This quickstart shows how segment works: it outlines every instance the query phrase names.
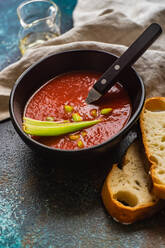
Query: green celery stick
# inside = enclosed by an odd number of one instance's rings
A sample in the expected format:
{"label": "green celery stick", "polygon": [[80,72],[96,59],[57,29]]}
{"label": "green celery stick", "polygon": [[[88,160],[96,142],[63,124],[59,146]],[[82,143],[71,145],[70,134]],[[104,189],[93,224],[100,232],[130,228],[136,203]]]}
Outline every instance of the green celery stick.
{"label": "green celery stick", "polygon": [[[23,128],[24,132],[25,132],[28,134],[36,136],[57,136],[73,132],[89,127],[96,124],[100,122],[101,120],[84,121],[80,122],[62,123],[58,123],[57,125],[54,121],[54,126],[53,124],[49,125],[47,125],[47,121],[45,126],[45,121],[37,121],[36,125],[35,122],[32,121],[33,124],[29,123],[29,119],[27,120],[24,119]],[[49,121],[48,123],[50,123]]]}
{"label": "green celery stick", "polygon": [[43,121],[37,120],[27,117],[23,117],[23,119],[24,123],[32,125],[44,126],[42,125],[47,126],[51,126],[53,125],[54,127],[55,123],[57,125],[64,123],[69,123],[69,122],[68,120],[60,121],[54,122],[56,121]]}

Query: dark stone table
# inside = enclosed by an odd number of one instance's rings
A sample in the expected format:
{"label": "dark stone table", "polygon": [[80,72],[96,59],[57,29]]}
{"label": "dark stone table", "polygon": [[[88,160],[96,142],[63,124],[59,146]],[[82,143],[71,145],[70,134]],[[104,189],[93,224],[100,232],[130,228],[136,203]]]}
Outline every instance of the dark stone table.
{"label": "dark stone table", "polygon": [[[85,167],[81,161],[64,161],[55,159],[53,160],[44,159],[33,152],[25,145],[15,131],[10,121],[5,121],[0,124],[0,248],[86,248],[165,248],[165,215],[163,211],[148,220],[142,221],[132,225],[127,226],[114,222],[105,210],[101,200],[101,187],[114,159],[121,153],[123,146],[122,144],[107,156],[89,161],[85,161]],[[9,1],[13,3],[22,1],[6,0],[4,1],[0,0],[0,12],[2,13],[2,7],[5,9],[7,2],[9,7]],[[3,59],[9,53],[1,55]],[[3,25],[1,18],[0,25]]]}

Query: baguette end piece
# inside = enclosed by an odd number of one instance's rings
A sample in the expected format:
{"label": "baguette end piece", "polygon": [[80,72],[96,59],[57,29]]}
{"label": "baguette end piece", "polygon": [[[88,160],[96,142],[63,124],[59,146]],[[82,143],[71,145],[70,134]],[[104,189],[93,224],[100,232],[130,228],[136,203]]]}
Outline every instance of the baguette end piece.
{"label": "baguette end piece", "polygon": [[[156,197],[151,190],[151,179],[143,168],[144,164],[143,158],[139,152],[139,144],[136,142],[130,146],[124,158],[123,166],[122,170],[118,168],[117,164],[114,164],[103,185],[101,194],[104,205],[106,209],[113,219],[123,224],[131,224],[139,220],[147,218],[151,216],[156,212],[160,210],[165,204]],[[137,171],[139,171],[139,175],[136,175]],[[139,185],[136,185],[136,182],[139,182]],[[135,151],[137,155],[135,155]]]}
{"label": "baguette end piece", "polygon": [[153,97],[151,98],[146,99],[143,109],[140,116],[140,124],[142,135],[143,142],[145,150],[146,155],[148,159],[151,164],[150,169],[150,174],[152,179],[153,185],[153,190],[155,194],[158,198],[165,199],[165,161],[164,163],[165,157],[165,97]]}

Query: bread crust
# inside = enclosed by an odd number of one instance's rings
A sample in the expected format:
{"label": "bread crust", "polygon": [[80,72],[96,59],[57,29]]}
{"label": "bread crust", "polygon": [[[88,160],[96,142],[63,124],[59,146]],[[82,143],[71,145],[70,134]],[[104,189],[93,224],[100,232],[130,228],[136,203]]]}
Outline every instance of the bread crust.
{"label": "bread crust", "polygon": [[150,159],[153,154],[151,154],[150,150],[147,144],[147,139],[145,130],[145,126],[144,122],[146,106],[148,107],[148,106],[152,109],[158,109],[160,104],[161,104],[165,105],[165,97],[153,97],[146,99],[140,117],[140,124],[142,136],[142,138],[145,150],[146,155],[151,165],[150,170],[150,174],[152,179],[153,185],[153,191],[155,194],[157,196],[162,199],[165,199],[165,184],[161,184],[158,180],[157,176],[156,178],[155,170],[157,167],[157,163]]}
{"label": "bread crust", "polygon": [[137,206],[133,207],[126,206],[121,203],[115,199],[114,200],[113,194],[111,190],[110,183],[112,173],[113,175],[113,170],[115,170],[118,164],[114,164],[103,185],[101,194],[104,205],[109,214],[117,221],[123,224],[130,224],[136,221],[149,217],[155,213],[156,212],[160,210],[165,203],[162,201],[158,200],[154,202],[150,202],[146,204],[141,204],[140,206],[136,207]]}
{"label": "bread crust", "polygon": [[[141,203],[132,205],[129,202],[129,206],[126,205],[127,201],[125,197],[117,196],[118,190],[118,181],[118,172],[117,164],[114,164],[105,181],[103,185],[101,194],[104,205],[109,214],[117,221],[124,224],[130,224],[136,221],[141,220],[147,218],[151,216],[155,213],[161,210],[165,205],[165,201],[159,199],[165,199],[165,184],[162,183],[161,172],[164,176],[165,167],[163,163],[164,149],[164,143],[162,144],[162,135],[165,143],[165,135],[163,131],[162,131],[165,126],[165,122],[164,118],[165,114],[165,97],[154,97],[146,100],[142,111],[140,117],[140,125],[142,134],[142,138],[145,150],[146,156],[143,157],[141,151],[139,154],[136,149],[134,155],[132,152],[131,158],[140,158],[141,163],[145,165],[150,165],[146,168],[149,173],[151,178],[150,183],[152,179],[152,191],[150,191],[151,187],[147,188],[154,198],[145,198],[149,200],[144,201],[140,201]],[[123,171],[124,171],[124,167],[129,159],[127,156],[128,153],[130,157],[129,149],[124,157],[123,164]],[[122,193],[122,186],[124,191],[123,183],[121,186],[121,191]],[[133,159],[132,162],[140,160]],[[143,161],[148,158],[147,163]],[[163,146],[163,150],[161,150],[161,144]],[[132,188],[130,183],[130,193]],[[164,111],[162,115],[160,111]],[[112,175],[116,175],[114,179]],[[117,187],[114,191],[113,187]],[[150,117],[151,119],[151,125],[150,125]],[[125,167],[126,171],[128,167]],[[150,143],[152,145],[149,147]],[[162,173],[160,170],[161,167]]]}

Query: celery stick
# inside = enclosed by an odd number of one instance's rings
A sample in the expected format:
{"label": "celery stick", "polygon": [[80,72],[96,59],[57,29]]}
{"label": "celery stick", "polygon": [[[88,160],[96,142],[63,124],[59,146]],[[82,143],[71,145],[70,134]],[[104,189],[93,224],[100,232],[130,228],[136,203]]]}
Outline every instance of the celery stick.
{"label": "celery stick", "polygon": [[43,121],[37,120],[27,117],[23,117],[23,119],[24,123],[32,125],[36,125],[41,126],[39,125],[43,126],[41,125],[48,126],[52,126],[53,124],[53,127],[56,123],[58,125],[62,123],[69,123],[69,122],[68,120],[60,121],[54,122],[56,121]]}
{"label": "celery stick", "polygon": [[[45,121],[37,121],[37,122],[35,125],[33,121],[31,122],[34,124],[29,123],[29,118],[27,122],[27,119],[23,124],[23,130],[28,134],[36,136],[56,136],[65,134],[77,131],[91,126],[96,124],[100,122],[100,120],[84,121],[80,122],[64,123],[60,123],[56,124],[54,121],[54,125],[47,125],[47,122],[45,126]],[[37,123],[40,122],[39,125]],[[49,121],[48,123],[50,123]]]}

